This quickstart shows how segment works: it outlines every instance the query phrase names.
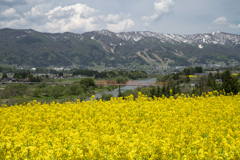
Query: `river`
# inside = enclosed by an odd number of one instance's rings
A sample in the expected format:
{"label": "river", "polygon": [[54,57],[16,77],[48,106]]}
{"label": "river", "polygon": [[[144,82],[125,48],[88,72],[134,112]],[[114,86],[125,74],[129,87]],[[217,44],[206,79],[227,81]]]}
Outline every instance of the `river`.
{"label": "river", "polygon": [[[102,94],[104,93],[107,94],[111,94],[114,96],[112,97],[117,97],[119,92],[119,88],[117,88],[111,91],[100,92],[96,94],[95,93],[95,98],[99,98],[98,99],[102,98]],[[149,82],[156,82],[156,78],[152,78],[150,79],[134,80],[135,81],[140,82],[144,85],[145,85]],[[132,90],[138,87],[139,86],[121,86],[120,88],[121,92],[123,92],[127,90]],[[86,101],[90,100],[91,97],[87,97],[86,100]]]}

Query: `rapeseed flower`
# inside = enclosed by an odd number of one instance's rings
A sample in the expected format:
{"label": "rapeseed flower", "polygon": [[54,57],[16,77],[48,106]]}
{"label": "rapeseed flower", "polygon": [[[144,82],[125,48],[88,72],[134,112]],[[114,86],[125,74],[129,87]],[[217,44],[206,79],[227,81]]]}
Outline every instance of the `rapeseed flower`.
{"label": "rapeseed flower", "polygon": [[164,97],[160,98],[148,98],[146,95],[138,94],[138,98],[134,100],[132,95],[125,99],[121,98],[113,98],[109,101],[97,101],[94,96],[88,102],[67,102],[62,104],[54,102],[41,104],[36,101],[30,103],[8,107],[0,107],[0,159],[187,159],[240,159],[240,95],[234,95],[224,96],[224,91],[221,93],[216,92],[211,93],[206,93],[201,97],[195,96],[191,97],[182,94],[173,96],[169,98]]}

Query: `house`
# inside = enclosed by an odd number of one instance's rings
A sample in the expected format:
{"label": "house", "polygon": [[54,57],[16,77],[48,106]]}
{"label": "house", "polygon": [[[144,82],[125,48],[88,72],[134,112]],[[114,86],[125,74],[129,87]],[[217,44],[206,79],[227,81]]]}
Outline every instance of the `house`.
{"label": "house", "polygon": [[26,78],[22,81],[26,82],[29,82],[29,78]]}

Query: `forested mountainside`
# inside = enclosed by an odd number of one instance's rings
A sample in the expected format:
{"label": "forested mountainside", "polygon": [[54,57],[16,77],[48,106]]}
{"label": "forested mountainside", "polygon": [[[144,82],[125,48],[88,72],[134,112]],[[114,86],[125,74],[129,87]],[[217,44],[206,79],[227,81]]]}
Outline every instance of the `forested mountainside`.
{"label": "forested mountainside", "polygon": [[81,34],[77,34],[68,32],[64,33],[43,33],[28,29],[24,30],[6,29],[0,29],[0,64],[6,64],[10,65],[14,64],[19,65],[24,65],[36,67],[46,67],[51,65],[58,66],[80,65],[87,66],[95,66],[105,64],[106,67],[112,67],[134,65],[147,65],[170,66],[188,66],[194,64],[223,63],[228,64],[232,62],[240,62],[240,35],[228,34],[229,33],[216,32],[205,34],[182,35],[148,32],[128,32],[116,33],[105,30],[88,32]]}

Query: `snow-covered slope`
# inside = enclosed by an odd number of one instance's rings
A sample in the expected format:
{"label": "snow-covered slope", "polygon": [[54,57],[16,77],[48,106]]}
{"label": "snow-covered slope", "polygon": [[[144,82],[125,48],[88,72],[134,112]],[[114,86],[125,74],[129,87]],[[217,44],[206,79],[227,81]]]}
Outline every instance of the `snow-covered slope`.
{"label": "snow-covered slope", "polygon": [[176,43],[199,44],[198,45],[202,44],[201,45],[205,44],[216,44],[227,45],[240,44],[240,35],[237,35],[220,32],[219,31],[211,33],[203,34],[183,35],[173,34],[159,33],[146,31],[132,32],[125,32],[117,33],[111,32],[107,30],[103,30],[98,32],[98,33],[113,37],[114,36],[116,36],[124,40],[129,41],[134,41],[136,42],[142,40],[146,38],[154,38],[158,39],[162,42],[167,42],[175,44]]}

